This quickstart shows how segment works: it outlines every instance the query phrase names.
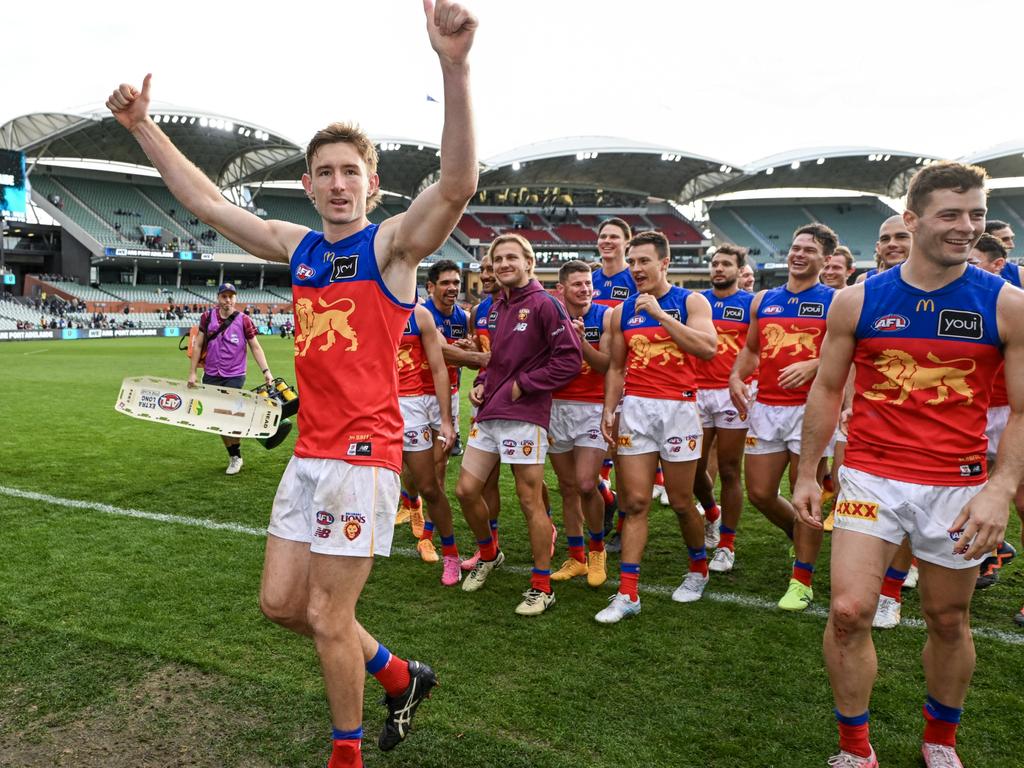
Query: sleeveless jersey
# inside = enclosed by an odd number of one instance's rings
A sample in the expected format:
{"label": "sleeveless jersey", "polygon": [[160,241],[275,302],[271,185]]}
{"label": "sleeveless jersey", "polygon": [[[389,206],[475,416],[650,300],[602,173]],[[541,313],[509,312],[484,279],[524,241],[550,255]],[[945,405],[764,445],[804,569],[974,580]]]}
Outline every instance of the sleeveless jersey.
{"label": "sleeveless jersey", "polygon": [[[491,352],[491,340],[490,331],[488,325],[488,317],[491,312],[493,303],[493,295],[488,295],[481,300],[476,309],[474,320],[474,328],[479,344],[480,350],[484,352]],[[481,371],[486,369],[480,368]]]}
{"label": "sleeveless jersey", "polygon": [[[1003,407],[1009,405],[1008,392],[1006,387],[1005,372],[1004,367],[1001,363],[994,379],[989,408]],[[1007,262],[1000,274],[1002,278],[1015,287],[1021,288],[1020,269],[1018,265]]]}
{"label": "sleeveless jersey", "polygon": [[[444,315],[434,304],[432,299],[428,298],[423,305],[432,313],[436,325],[450,346],[459,340],[468,338],[469,332],[469,318],[465,310],[456,304],[453,308],[451,315]],[[448,371],[452,393],[459,392],[459,378],[460,368],[456,366],[448,366]]]}
{"label": "sleeveless jersey", "polygon": [[592,302],[608,306],[616,306],[624,302],[628,297],[637,293],[637,288],[628,268],[624,269],[612,276],[606,276],[602,268],[592,274],[593,288]]}
{"label": "sleeveless jersey", "polygon": [[414,310],[409,317],[398,347],[396,362],[399,379],[399,397],[428,395],[435,395],[434,379],[424,351],[420,329],[416,321]]}
{"label": "sleeveless jersey", "polygon": [[798,293],[793,293],[783,286],[766,291],[758,307],[757,316],[761,350],[759,364],[757,401],[769,405],[781,405],[792,406],[805,404],[813,380],[798,388],[784,389],[778,385],[779,371],[793,363],[817,359],[825,332],[827,313],[835,291],[828,286],[817,284]]}
{"label": "sleeveless jersey", "polygon": [[[552,393],[553,399],[595,403],[604,403],[604,374],[594,371],[584,358],[580,372],[570,383]],[[603,331],[604,315],[610,308],[605,305],[597,304],[592,302],[589,309],[582,317],[584,325],[584,341],[596,349],[599,345]]]}
{"label": "sleeveless jersey", "polygon": [[964,275],[938,291],[924,292],[903,282],[900,267],[894,267],[865,284],[864,302],[856,330],[854,403],[845,464],[865,472],[907,482],[940,486],[974,486],[986,481],[986,416],[991,380],[1003,358],[996,319],[996,297],[1005,283],[1000,277],[969,266]]}
{"label": "sleeveless jersey", "polygon": [[1012,285],[1018,288],[1022,288],[1020,272],[1020,266],[1007,261],[1004,266],[1000,274],[1001,277]]}
{"label": "sleeveless jersey", "polygon": [[[627,346],[624,394],[647,398],[680,401],[693,401],[696,397],[696,388],[694,367],[660,323],[653,319],[645,312],[637,312],[635,306],[638,295],[634,294],[622,304],[621,327]],[[673,286],[657,301],[660,307],[684,324],[687,320],[686,299],[692,291]]]}
{"label": "sleeveless jersey", "polygon": [[712,306],[712,320],[716,331],[718,344],[715,356],[707,361],[698,358],[694,360],[697,388],[702,389],[718,389],[728,387],[729,375],[738,354],[745,344],[750,321],[750,307],[753,297],[752,293],[740,290],[730,296],[722,298],[717,297],[712,288],[701,292]]}
{"label": "sleeveless jersey", "polygon": [[877,276],[875,275],[880,274],[877,268],[871,268],[866,270],[864,274],[865,280],[872,277]]}
{"label": "sleeveless jersey", "polygon": [[290,259],[295,321],[295,373],[302,403],[298,415],[299,437],[294,451],[298,457],[338,459],[354,464],[384,467],[397,472],[401,471],[403,422],[398,403],[397,347],[413,305],[399,302],[385,286],[377,264],[373,241],[378,227],[372,223],[360,232],[335,243],[328,243],[321,232],[311,231],[302,240]]}

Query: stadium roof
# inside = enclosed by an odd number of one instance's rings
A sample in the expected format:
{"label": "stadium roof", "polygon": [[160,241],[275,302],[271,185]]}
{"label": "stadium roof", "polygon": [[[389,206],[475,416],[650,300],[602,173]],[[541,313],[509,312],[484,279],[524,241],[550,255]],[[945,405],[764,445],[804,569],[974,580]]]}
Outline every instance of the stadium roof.
{"label": "stadium roof", "polygon": [[588,136],[564,138],[527,145],[485,160],[486,169],[480,176],[479,189],[547,185],[555,185],[602,188],[685,202],[702,196],[707,190],[740,176],[741,172],[729,163],[692,154],[681,150],[614,137]]}
{"label": "stadium roof", "polygon": [[[154,102],[150,113],[178,148],[221,188],[243,183],[267,181],[298,180],[305,169],[304,148],[280,134],[249,122],[205,111]],[[40,159],[68,158],[152,167],[150,162],[134,139],[114,119],[105,107],[79,112],[35,113],[14,118],[0,127],[0,147],[24,151],[28,156]],[[437,144],[387,137],[373,137],[380,150],[379,172],[384,190],[410,197],[415,195],[440,166]]]}
{"label": "stadium roof", "polygon": [[922,154],[874,147],[827,147],[795,150],[767,157],[745,167],[746,175],[726,182],[709,192],[713,195],[752,190],[791,188],[818,188],[854,190],[897,198],[905,194],[909,179],[919,167],[934,159]]}
{"label": "stadium roof", "polygon": [[963,162],[979,165],[985,168],[989,176],[995,178],[1020,177],[1024,176],[1024,139],[1016,139],[989,148],[964,157]]}

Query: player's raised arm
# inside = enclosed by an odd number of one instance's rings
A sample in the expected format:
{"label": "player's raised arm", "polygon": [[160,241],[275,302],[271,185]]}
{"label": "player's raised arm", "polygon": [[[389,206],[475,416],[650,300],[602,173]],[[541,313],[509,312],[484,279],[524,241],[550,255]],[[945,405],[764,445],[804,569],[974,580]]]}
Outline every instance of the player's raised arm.
{"label": "player's raised arm", "polygon": [[266,221],[228,201],[212,181],[179,151],[149,115],[151,74],[146,74],[141,90],[124,82],[111,94],[106,103],[116,120],[132,134],[160,174],[165,184],[178,201],[198,218],[230,240],[257,257],[273,261],[288,262],[290,255],[308,229],[288,222]]}
{"label": "player's raised arm", "polygon": [[380,237],[388,261],[396,259],[417,264],[440,247],[455,227],[477,187],[478,171],[470,94],[468,57],[477,26],[477,20],[467,9],[449,0],[424,0],[423,5],[430,42],[439,59],[443,78],[444,116],[440,155],[440,178],[416,198],[405,213],[388,220],[381,227]]}

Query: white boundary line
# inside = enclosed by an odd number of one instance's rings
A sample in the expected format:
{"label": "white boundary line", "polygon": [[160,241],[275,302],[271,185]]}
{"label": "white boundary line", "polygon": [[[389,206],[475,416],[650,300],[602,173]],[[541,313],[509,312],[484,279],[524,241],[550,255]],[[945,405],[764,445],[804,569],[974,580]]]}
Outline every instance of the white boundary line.
{"label": "white boundary line", "polygon": [[[0,495],[40,502],[61,507],[99,512],[111,515],[204,528],[209,530],[224,531],[260,537],[266,537],[266,530],[234,523],[222,523],[201,518],[149,512],[128,508],[122,508],[102,503],[62,498],[0,485]],[[710,592],[705,594],[703,599],[713,602],[725,603],[758,610],[775,612],[779,611],[775,603],[758,597],[722,592]],[[1012,645],[1024,646],[1024,633],[1016,634],[983,627],[976,627],[971,629],[974,636]],[[670,596],[674,588],[659,585],[641,585],[641,593],[663,596]],[[922,630],[926,625],[921,619],[905,618],[901,622],[900,627]],[[827,618],[828,612],[823,606],[812,606],[804,613],[822,619]],[[413,549],[394,547],[391,552],[410,558],[419,558],[418,552]],[[530,575],[530,569],[522,566],[506,566],[503,570],[522,575]],[[617,587],[618,581],[610,579],[606,584],[610,587]]]}

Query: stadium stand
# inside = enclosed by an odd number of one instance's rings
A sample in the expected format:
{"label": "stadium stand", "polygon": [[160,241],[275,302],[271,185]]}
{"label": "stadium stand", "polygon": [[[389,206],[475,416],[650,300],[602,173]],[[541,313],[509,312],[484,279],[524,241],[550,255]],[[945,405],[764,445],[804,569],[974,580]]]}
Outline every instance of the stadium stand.
{"label": "stadium stand", "polygon": [[475,239],[485,243],[489,242],[497,236],[497,233],[489,227],[482,225],[471,213],[466,213],[461,218],[457,229],[468,239]]}
{"label": "stadium stand", "polygon": [[754,259],[761,262],[784,258],[787,251],[793,231],[800,226],[815,221],[825,223],[836,231],[842,243],[848,246],[858,260],[870,260],[873,256],[878,229],[882,221],[895,212],[878,199],[871,197],[836,199],[795,198],[791,200],[774,199],[770,201],[748,200],[715,201],[709,205],[710,222],[720,238],[749,248]]}
{"label": "stadium stand", "polygon": [[699,244],[703,238],[700,232],[684,220],[667,214],[657,214],[649,213],[646,217],[655,229],[662,231],[669,239],[673,243]]}
{"label": "stadium stand", "polygon": [[1015,231],[1019,232],[1024,230],[1024,193],[1009,191],[998,190],[989,195],[988,208],[988,219],[1001,219],[1008,222]]}

